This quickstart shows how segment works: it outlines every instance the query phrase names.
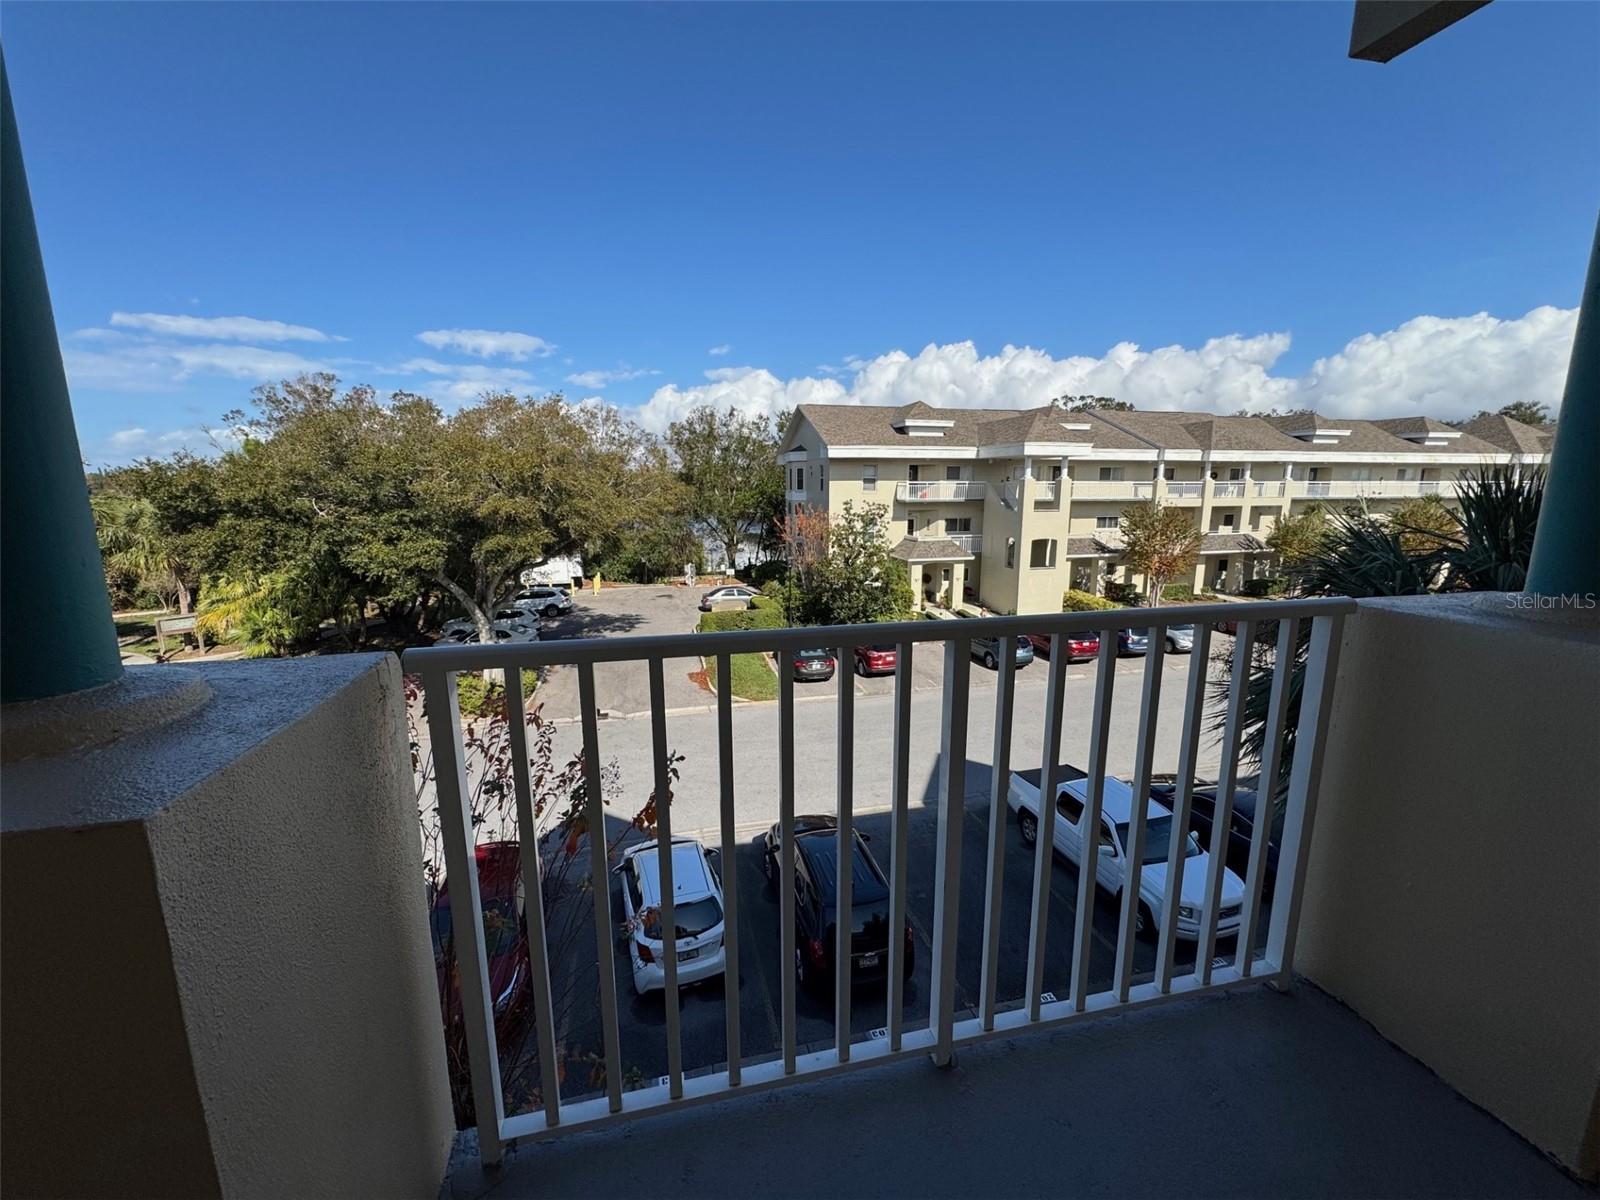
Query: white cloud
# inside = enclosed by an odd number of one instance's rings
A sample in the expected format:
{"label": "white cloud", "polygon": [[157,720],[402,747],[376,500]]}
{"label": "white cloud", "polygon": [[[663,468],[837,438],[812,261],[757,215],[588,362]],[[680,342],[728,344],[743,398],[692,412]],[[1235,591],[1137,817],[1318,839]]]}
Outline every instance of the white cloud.
{"label": "white cloud", "polygon": [[202,455],[209,455],[239,444],[243,432],[230,429],[181,428],[162,432],[152,432],[143,427],[135,426],[116,431],[101,439],[85,442],[84,459],[92,467],[122,465],[144,457],[164,457],[180,450]]}
{"label": "white cloud", "polygon": [[291,341],[324,342],[347,340],[310,327],[243,316],[206,318],[184,315],[149,313],[131,313],[118,311],[111,314],[109,325],[119,329],[132,329],[159,336],[271,342]]}
{"label": "white cloud", "polygon": [[642,423],[656,431],[704,404],[768,414],[803,403],[905,404],[916,400],[947,407],[1029,407],[1063,394],[1109,395],[1141,407],[1229,413],[1241,409],[1312,406],[1329,415],[1370,418],[1421,413],[1453,419],[1524,397],[1557,406],[1575,329],[1576,311],[1542,307],[1509,321],[1482,314],[1459,318],[1418,317],[1387,333],[1357,337],[1337,354],[1318,360],[1304,376],[1273,375],[1272,368],[1290,347],[1290,334],[1222,335],[1194,349],[1176,345],[1145,350],[1130,342],[1119,343],[1100,356],[1054,357],[1042,350],[1008,345],[993,355],[981,356],[973,343],[930,344],[914,356],[897,349],[868,360],[849,356],[850,383],[815,376],[784,380],[761,368],[721,368],[706,372],[709,383],[692,387],[663,386],[637,412]]}
{"label": "white cloud", "polygon": [[707,350],[708,355],[718,357],[727,355],[733,347],[729,344],[722,344],[712,347]]}
{"label": "white cloud", "polygon": [[627,381],[660,374],[660,370],[650,369],[633,369],[625,366],[614,370],[591,370],[580,372],[566,376],[565,381],[581,387],[593,389],[602,389],[612,383]]}
{"label": "white cloud", "polygon": [[477,329],[439,329],[424,331],[416,335],[418,340],[436,350],[456,350],[474,357],[484,358],[504,356],[514,361],[522,361],[530,357],[548,357],[557,347],[543,339],[529,334],[512,331],[493,331]]}
{"label": "white cloud", "polygon": [[292,353],[242,345],[213,344],[193,347],[183,345],[165,351],[178,366],[177,380],[185,380],[196,374],[220,374],[248,380],[279,379],[324,369],[325,365]]}
{"label": "white cloud", "polygon": [[256,346],[220,343],[198,345],[127,333],[112,329],[89,329],[73,334],[62,348],[70,384],[74,387],[131,392],[167,392],[196,376],[212,375],[261,382],[329,368],[328,364],[286,351]]}
{"label": "white cloud", "polygon": [[476,364],[447,363],[424,357],[411,359],[391,368],[383,368],[384,373],[431,377],[422,389],[437,399],[444,399],[459,404],[470,403],[486,392],[516,391],[532,383],[534,377],[524,369]]}

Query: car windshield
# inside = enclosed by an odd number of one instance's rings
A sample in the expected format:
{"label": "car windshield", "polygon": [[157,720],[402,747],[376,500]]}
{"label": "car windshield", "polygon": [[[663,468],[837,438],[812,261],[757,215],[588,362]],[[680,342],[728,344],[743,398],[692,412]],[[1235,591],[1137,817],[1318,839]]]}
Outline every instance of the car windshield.
{"label": "car windshield", "polygon": [[[1173,823],[1170,813],[1149,817],[1147,821],[1145,847],[1142,863],[1147,864],[1166,862],[1170,851]],[[1193,857],[1201,852],[1197,839],[1190,833],[1185,838],[1184,858]],[[1118,823],[1117,829],[1120,840],[1125,847],[1128,841],[1129,827],[1128,823]]]}
{"label": "car windshield", "polygon": [[[722,921],[722,907],[713,895],[692,901],[679,901],[674,908],[676,937],[694,937],[714,927]],[[643,926],[646,936],[658,940],[661,936],[659,911],[652,909]]]}
{"label": "car windshield", "polygon": [[[485,935],[484,942],[486,957],[493,959],[511,953],[516,949],[520,930],[520,922],[511,897],[483,897],[482,906]],[[434,906],[430,915],[436,958],[447,949],[452,936],[452,911],[447,901],[439,901]]]}
{"label": "car windshield", "polygon": [[819,649],[802,649],[795,652],[796,659],[825,659],[831,657],[827,650]]}
{"label": "car windshield", "polygon": [[[851,934],[857,937],[870,932],[874,935],[872,941],[886,945],[889,913],[889,906],[886,899],[856,900],[853,896],[851,914]],[[825,925],[837,925],[836,909],[829,906],[824,915]]]}
{"label": "car windshield", "polygon": [[1027,635],[1020,635],[1015,639],[1019,648],[1024,648],[1031,649],[1032,643]]}

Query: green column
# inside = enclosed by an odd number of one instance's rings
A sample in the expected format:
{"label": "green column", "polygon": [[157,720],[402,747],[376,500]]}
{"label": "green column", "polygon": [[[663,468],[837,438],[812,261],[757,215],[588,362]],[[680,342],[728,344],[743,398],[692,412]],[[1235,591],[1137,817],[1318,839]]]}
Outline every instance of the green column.
{"label": "green column", "polygon": [[0,90],[3,94],[3,156],[0,160],[0,472],[0,698],[7,702],[39,699],[106,684],[121,677],[122,667],[91,512],[4,64],[0,58]]}

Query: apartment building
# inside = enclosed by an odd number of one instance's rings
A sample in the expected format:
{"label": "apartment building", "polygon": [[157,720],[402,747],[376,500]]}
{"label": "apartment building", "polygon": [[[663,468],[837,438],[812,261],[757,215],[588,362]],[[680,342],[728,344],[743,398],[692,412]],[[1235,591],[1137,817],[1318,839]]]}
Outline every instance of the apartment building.
{"label": "apartment building", "polygon": [[1204,537],[1192,584],[1198,589],[1233,591],[1275,567],[1266,540],[1279,519],[1317,504],[1363,502],[1379,512],[1422,494],[1453,501],[1457,479],[1486,465],[1520,469],[1547,461],[1552,433],[1502,417],[1483,418],[1460,430],[1425,416],[1372,421],[1328,419],[1312,414],[1283,417],[1228,416],[1176,411],[1069,413],[1050,406],[1024,410],[946,409],[919,402],[904,406],[800,405],[780,441],[790,511],[802,506],[838,515],[846,502],[887,506],[896,538],[894,554],[906,562],[918,602],[951,605],[967,598],[998,612],[1058,612],[1064,589],[1099,590],[1108,579],[1130,580],[1122,559],[1121,517],[1128,505],[1153,500],[1191,510]]}

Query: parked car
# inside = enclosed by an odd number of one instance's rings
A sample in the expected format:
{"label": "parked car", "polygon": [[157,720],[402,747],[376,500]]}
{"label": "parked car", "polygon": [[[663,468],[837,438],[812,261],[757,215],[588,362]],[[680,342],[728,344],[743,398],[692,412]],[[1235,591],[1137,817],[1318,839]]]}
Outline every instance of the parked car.
{"label": "parked car", "polygon": [[[678,985],[683,986],[724,974],[725,965],[723,894],[719,875],[711,861],[711,851],[689,837],[679,837],[672,840],[672,866]],[[634,988],[638,995],[665,988],[664,940],[660,917],[661,891],[659,846],[651,840],[626,850],[616,871],[623,876],[624,937],[628,944]]]}
{"label": "parked car", "polygon": [[[985,666],[992,670],[998,670],[1001,639],[993,636],[974,637],[971,642],[971,651],[974,656],[981,658]],[[1018,669],[1023,668],[1034,660],[1034,647],[1029,635],[1018,635],[1011,639],[1014,644],[1015,664]]]}
{"label": "parked car", "polygon": [[539,614],[548,619],[553,619],[571,610],[573,603],[569,592],[556,586],[536,586],[519,593],[513,602],[514,606],[525,611]]}
{"label": "parked car", "polygon": [[1116,631],[1118,657],[1129,657],[1142,656],[1147,653],[1149,644],[1148,629],[1123,628]]}
{"label": "parked car", "polygon": [[[1236,787],[1229,825],[1229,835],[1226,856],[1227,865],[1242,877],[1246,876],[1257,811],[1260,801],[1256,790],[1257,776],[1243,776]],[[1190,826],[1204,847],[1210,847],[1217,801],[1217,783],[1197,780],[1192,791]],[[1276,875],[1283,830],[1283,812],[1274,805],[1272,822],[1268,829],[1263,893],[1270,894],[1270,886]],[[1171,776],[1157,776],[1152,779],[1152,796],[1170,806],[1176,783]]]}
{"label": "parked car", "polygon": [[892,673],[896,670],[898,661],[897,647],[893,644],[877,644],[866,646],[855,646],[854,651],[854,669],[858,675],[865,676]]}
{"label": "parked car", "polygon": [[1174,654],[1185,654],[1192,653],[1194,641],[1194,629],[1193,624],[1168,626],[1165,631],[1166,652]]}
{"label": "parked car", "polygon": [[[1063,642],[1066,652],[1066,661],[1071,662],[1090,660],[1099,654],[1100,640],[1098,634],[1091,633],[1083,635],[1069,634],[1063,636]],[[1050,651],[1051,636],[1044,634],[1029,634],[1028,638],[1036,654],[1048,658]]]}
{"label": "parked car", "polygon": [[[484,941],[497,1037],[501,1047],[515,1046],[518,1024],[526,1018],[531,968],[526,937],[519,844],[513,840],[477,844],[475,855],[484,924]],[[430,908],[430,927],[447,1044],[464,1043],[464,1018],[454,965],[452,914],[449,901],[449,879],[444,879],[434,893]]]}
{"label": "parked car", "polygon": [[[537,641],[539,636],[536,624],[495,620],[490,624],[496,643],[517,643]],[[445,623],[436,641],[440,643],[467,644],[479,641],[476,623],[466,619],[457,619]]]}
{"label": "parked car", "polygon": [[746,608],[759,593],[756,589],[743,585],[727,585],[711,589],[705,593],[699,605],[700,611],[711,612],[717,604],[742,602]]}
{"label": "parked car", "polygon": [[[832,678],[836,669],[836,659],[831,651],[824,649],[801,649],[790,652],[794,677],[798,680],[817,681],[826,681]],[[773,651],[774,662],[780,661],[783,651]]]}
{"label": "parked car", "polygon": [[[835,969],[838,920],[838,836],[836,819],[829,815],[804,815],[794,818],[796,977],[802,988],[830,981]],[[890,898],[887,877],[869,851],[865,837],[853,830],[852,843],[850,924],[852,980],[886,976],[888,964]],[[776,886],[780,880],[779,847],[781,832],[776,824],[763,837],[763,861],[767,878]],[[909,979],[914,966],[914,942],[909,918],[900,934],[903,939],[903,974]]]}
{"label": "parked car", "polygon": [[[1185,860],[1175,934],[1184,940],[1196,940],[1210,859],[1190,830],[1175,830],[1170,808],[1152,797],[1145,797],[1146,833],[1135,926],[1137,934],[1153,937],[1166,898],[1167,860],[1174,835],[1183,839]],[[1114,896],[1120,896],[1126,876],[1128,834],[1134,799],[1128,782],[1108,776],[1104,783],[1096,865],[1096,884]],[[1053,850],[1076,865],[1081,865],[1087,783],[1082,771],[1068,765],[1059,769],[1063,779],[1057,786],[1057,815],[1054,824]],[[1023,840],[1031,846],[1037,841],[1042,770],[1012,772],[1007,795],[1008,806],[1016,812]],[[1243,881],[1231,870],[1224,869],[1217,927],[1219,936],[1237,933],[1244,894]]]}

